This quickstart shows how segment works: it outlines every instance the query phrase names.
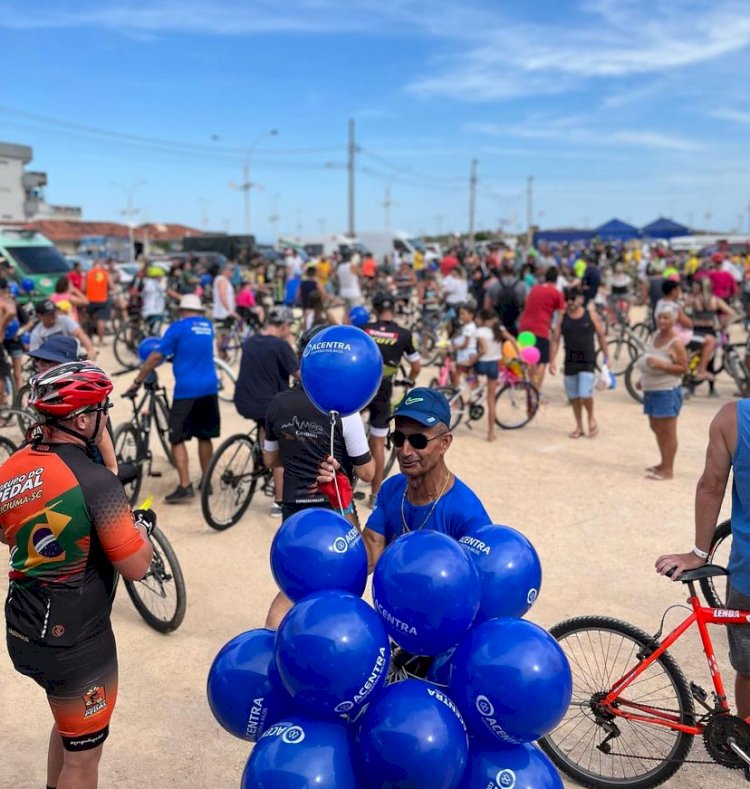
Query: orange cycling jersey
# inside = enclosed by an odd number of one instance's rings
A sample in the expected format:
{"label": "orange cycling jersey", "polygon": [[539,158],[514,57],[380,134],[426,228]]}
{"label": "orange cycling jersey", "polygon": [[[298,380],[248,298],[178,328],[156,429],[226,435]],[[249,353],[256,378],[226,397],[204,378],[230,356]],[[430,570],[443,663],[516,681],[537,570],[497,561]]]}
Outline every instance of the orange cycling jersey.
{"label": "orange cycling jersey", "polygon": [[91,269],[86,276],[86,296],[90,302],[96,302],[98,303],[107,301],[108,297],[109,276],[106,270],[98,266]]}

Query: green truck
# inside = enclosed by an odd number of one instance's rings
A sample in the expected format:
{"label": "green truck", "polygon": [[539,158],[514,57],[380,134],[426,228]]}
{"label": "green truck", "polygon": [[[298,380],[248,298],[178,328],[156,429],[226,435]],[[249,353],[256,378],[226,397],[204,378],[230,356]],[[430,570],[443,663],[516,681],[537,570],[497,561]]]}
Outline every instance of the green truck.
{"label": "green truck", "polygon": [[35,299],[49,296],[53,293],[57,279],[72,270],[69,263],[49,239],[33,230],[0,227],[0,255],[8,261],[15,273],[15,277],[20,284],[25,278],[34,281],[34,291],[33,295]]}

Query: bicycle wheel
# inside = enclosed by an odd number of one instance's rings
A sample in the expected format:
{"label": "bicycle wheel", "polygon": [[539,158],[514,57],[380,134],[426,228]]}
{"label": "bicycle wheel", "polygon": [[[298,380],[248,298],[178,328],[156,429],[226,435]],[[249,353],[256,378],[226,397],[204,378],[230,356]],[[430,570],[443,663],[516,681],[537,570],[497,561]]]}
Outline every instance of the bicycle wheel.
{"label": "bicycle wheel", "polygon": [[224,441],[212,457],[201,486],[201,504],[203,515],[208,525],[217,530],[223,530],[237,523],[250,505],[262,469],[256,468],[255,443],[245,434],[237,434]]}
{"label": "bicycle wheel", "polygon": [[186,589],[182,572],[179,563],[172,547],[165,535],[155,526],[150,538],[153,548],[153,555],[149,569],[145,577],[139,581],[124,580],[125,587],[135,607],[146,623],[154,629],[162,633],[168,633],[178,628],[184,619],[186,608]]}
{"label": "bicycle wheel", "polygon": [[644,344],[646,343],[653,331],[650,325],[644,322],[638,322],[631,327],[632,333]]}
{"label": "bicycle wheel", "polygon": [[16,451],[17,447],[11,440],[4,436],[0,436],[0,466]]}
{"label": "bicycle wheel", "polygon": [[236,375],[229,365],[219,359],[214,358],[214,365],[217,377],[218,387],[218,396],[221,401],[232,403],[234,399],[235,386],[236,382]]}
{"label": "bicycle wheel", "polygon": [[[729,560],[732,539],[731,520],[727,519],[716,526],[710,545],[707,563],[714,564],[726,568]],[[722,608],[726,606],[728,576],[718,576],[710,578],[704,578],[699,580],[700,587],[709,605],[715,608]]]}
{"label": "bicycle wheel", "polygon": [[722,368],[727,372],[737,385],[740,395],[746,396],[750,387],[750,374],[744,360],[745,352],[745,348],[744,344],[728,345],[724,350],[722,361]]}
{"label": "bicycle wheel", "polygon": [[162,396],[156,395],[154,399],[154,426],[160,442],[167,459],[171,465],[174,465],[172,450],[172,446],[169,440],[169,422],[170,412],[166,401]]}
{"label": "bicycle wheel", "polygon": [[624,382],[627,390],[630,395],[636,402],[641,403],[643,402],[643,393],[639,386],[641,378],[641,372],[635,365],[635,359],[628,366],[624,375]]}
{"label": "bicycle wheel", "polygon": [[113,352],[118,362],[124,368],[128,370],[139,368],[141,362],[137,351],[139,342],[144,336],[142,330],[131,324],[126,324],[119,329],[115,335],[113,343]]}
{"label": "bicycle wheel", "polygon": [[439,386],[434,389],[443,394],[448,401],[451,411],[451,419],[450,430],[454,430],[460,423],[464,415],[465,405],[459,389],[449,386]]}
{"label": "bicycle wheel", "polygon": [[[618,337],[608,341],[607,346],[607,354],[608,366],[611,372],[616,376],[623,375],[631,362],[639,355],[636,346],[624,338]],[[596,357],[596,365],[600,370],[603,362],[601,349],[598,349]]]}
{"label": "bicycle wheel", "polygon": [[113,442],[116,459],[120,467],[129,466],[128,482],[123,482],[123,486],[131,504],[135,505],[142,484],[143,464],[143,454],[141,450],[141,443],[139,434],[134,425],[130,423],[123,423],[116,428],[113,434]]}
{"label": "bicycle wheel", "polygon": [[528,381],[517,381],[503,386],[496,395],[496,424],[500,427],[507,430],[522,428],[533,418],[539,409],[539,394],[536,388]]}
{"label": "bicycle wheel", "polygon": [[[612,683],[636,666],[644,652],[649,650],[653,640],[648,634],[627,623],[607,617],[587,616],[566,620],[550,630],[567,656],[573,675],[573,698],[564,718],[554,731],[539,741],[539,745],[562,771],[586,787],[627,787],[637,789],[656,786],[671,777],[685,760],[692,745],[693,736],[664,726],[626,719],[618,714],[632,710],[634,714],[649,715],[644,709],[650,707],[672,715],[680,724],[694,725],[693,701],[684,676],[672,657],[666,652],[624,689],[610,709],[601,706],[600,701],[611,689]],[[598,747],[612,730],[617,734],[602,750]]]}

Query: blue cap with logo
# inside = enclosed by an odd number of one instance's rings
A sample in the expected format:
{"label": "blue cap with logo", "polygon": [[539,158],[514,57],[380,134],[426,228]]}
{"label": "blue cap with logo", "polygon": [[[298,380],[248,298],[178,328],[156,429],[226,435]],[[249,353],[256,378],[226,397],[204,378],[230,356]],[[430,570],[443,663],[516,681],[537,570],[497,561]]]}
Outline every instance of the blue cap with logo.
{"label": "blue cap with logo", "polygon": [[450,426],[450,407],[447,399],[442,393],[428,387],[416,387],[407,393],[396,408],[393,417],[409,418],[424,426],[430,427],[440,423]]}

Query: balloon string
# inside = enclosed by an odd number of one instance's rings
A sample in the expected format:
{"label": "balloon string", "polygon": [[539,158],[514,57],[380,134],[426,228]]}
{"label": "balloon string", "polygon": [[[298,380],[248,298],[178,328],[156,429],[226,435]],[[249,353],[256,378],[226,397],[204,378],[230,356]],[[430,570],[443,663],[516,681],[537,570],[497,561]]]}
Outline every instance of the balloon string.
{"label": "balloon string", "polygon": [[331,422],[330,435],[330,451],[329,453],[334,462],[333,467],[333,479],[340,511],[341,515],[344,517],[345,513],[340,493],[335,466],[334,443],[335,419],[338,414],[338,411],[330,411]]}

